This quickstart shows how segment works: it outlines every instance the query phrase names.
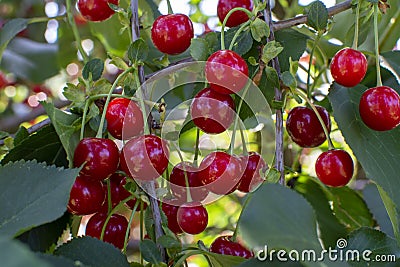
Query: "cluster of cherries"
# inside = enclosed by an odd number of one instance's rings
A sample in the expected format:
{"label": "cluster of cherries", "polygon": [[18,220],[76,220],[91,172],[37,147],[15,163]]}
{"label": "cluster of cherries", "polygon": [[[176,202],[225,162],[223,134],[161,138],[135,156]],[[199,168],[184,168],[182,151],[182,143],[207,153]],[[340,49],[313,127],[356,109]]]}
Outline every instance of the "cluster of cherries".
{"label": "cluster of cherries", "polygon": [[[71,213],[78,215],[94,214],[87,223],[86,234],[100,239],[103,227],[110,211],[109,202],[112,208],[132,195],[125,188],[126,183],[133,179],[137,182],[153,181],[163,174],[168,166],[169,150],[166,141],[154,135],[143,135],[143,114],[136,102],[123,98],[115,98],[110,102],[106,111],[107,129],[109,134],[116,139],[127,140],[120,152],[113,140],[105,138],[84,138],[79,142],[74,155],[74,166],[83,167],[72,188],[68,208]],[[218,151],[206,156],[198,167],[188,162],[181,162],[173,167],[169,179],[172,198],[167,201],[160,201],[161,207],[168,220],[168,228],[177,235],[181,233],[198,234],[206,229],[208,222],[208,212],[201,202],[206,199],[210,192],[220,195],[229,194],[237,189],[243,192],[249,192],[254,190],[264,181],[259,172],[266,167],[266,163],[258,153],[252,152],[241,157]],[[230,94],[239,92],[247,82],[248,68],[244,59],[232,50],[220,50],[211,55],[207,61],[205,71],[210,87],[201,90],[194,98],[191,105],[191,114],[195,125],[206,133],[215,134],[225,131],[233,122],[235,111],[233,99]],[[179,54],[188,49],[194,36],[193,25],[189,17],[182,14],[171,14],[158,17],[154,22],[151,31],[152,42],[161,52],[171,55]],[[78,7],[83,17],[91,21],[102,21],[109,18],[114,12],[108,4],[118,4],[118,0],[98,0],[94,1],[78,0]],[[129,223],[123,215],[112,214],[105,229],[103,239],[119,248],[123,248],[125,235]],[[219,236],[210,247],[211,252],[240,256],[248,258],[254,254],[237,242],[233,241],[230,236]],[[232,8],[242,7],[252,10],[251,0],[237,1],[220,0],[218,4],[218,15],[222,21]],[[248,20],[248,15],[241,11],[237,11],[230,16],[226,25],[230,27],[236,26]],[[131,209],[135,206],[137,199],[135,198],[124,203]],[[110,188],[111,196],[107,196],[107,178]]]}

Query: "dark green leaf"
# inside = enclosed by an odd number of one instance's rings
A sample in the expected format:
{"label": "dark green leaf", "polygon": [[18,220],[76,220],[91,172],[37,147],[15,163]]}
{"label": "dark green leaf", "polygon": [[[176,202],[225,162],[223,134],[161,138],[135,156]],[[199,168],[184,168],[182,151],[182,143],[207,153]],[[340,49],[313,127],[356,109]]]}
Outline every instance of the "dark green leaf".
{"label": "dark green leaf", "polygon": [[87,80],[91,79],[90,78],[90,76],[93,81],[96,81],[100,79],[104,70],[104,63],[101,59],[97,58],[93,58],[95,59],[92,59],[86,63],[82,71],[82,77]]}
{"label": "dark green leaf", "polygon": [[146,43],[143,39],[139,38],[131,44],[128,50],[128,57],[133,63],[134,64],[138,64],[136,63],[143,62],[147,58],[149,51],[149,49]]}
{"label": "dark green leaf", "polygon": [[22,126],[20,126],[15,136],[14,141],[14,146],[17,146],[29,136],[29,134],[26,128]]}
{"label": "dark green leaf", "polygon": [[129,267],[129,264],[125,255],[122,254],[120,250],[115,247],[111,244],[103,242],[98,239],[87,236],[80,238],[75,238],[71,241],[63,245],[56,249],[55,254],[71,259],[75,261],[79,261],[86,265],[90,266],[103,267]]}
{"label": "dark green leaf", "polygon": [[67,85],[63,90],[63,94],[67,99],[71,101],[75,104],[80,105],[83,109],[84,103],[86,98],[84,90],[80,85],[76,85],[71,83],[67,83]]}
{"label": "dark green leaf", "polygon": [[282,73],[281,77],[283,84],[292,89],[293,90],[295,90],[297,86],[297,81],[295,77],[288,71],[286,71]]}
{"label": "dark green leaf", "polygon": [[329,14],[327,9],[324,3],[320,1],[315,1],[308,6],[307,19],[307,24],[313,28],[317,31],[325,30],[327,26]]}
{"label": "dark green leaf", "polygon": [[145,240],[140,241],[139,248],[142,255],[145,260],[150,263],[155,264],[162,262],[162,258],[159,250],[157,247],[157,246],[153,241],[148,239],[143,239]]}
{"label": "dark green leaf", "polygon": [[[12,237],[36,226],[50,222],[60,217],[64,214],[69,198],[69,194],[76,177],[79,173],[79,169],[63,169],[43,164],[39,164],[34,161],[27,162],[23,161],[12,163],[0,167],[0,187],[2,191],[0,195],[0,233],[7,236]],[[20,189],[22,188],[29,190],[29,193]]]}
{"label": "dark green leaf", "polygon": [[252,247],[263,247],[267,244],[270,249],[275,248],[296,249],[300,250],[307,249],[313,249],[317,252],[321,250],[321,246],[319,242],[316,230],[316,216],[311,206],[301,195],[290,189],[277,184],[265,183],[255,191],[248,204],[243,211],[239,223],[238,221],[239,232],[244,240]]}
{"label": "dark green leaf", "polygon": [[333,209],[337,218],[351,231],[363,226],[368,226],[373,227],[374,223],[372,216],[366,204],[359,193],[348,187],[342,187],[338,188],[329,188],[333,195]]}
{"label": "dark green leaf", "polygon": [[394,235],[400,243],[399,224],[399,213],[396,206],[393,202],[393,201],[387,194],[383,189],[381,186],[377,185],[378,190],[380,194],[381,198],[389,217],[392,224],[393,232],[394,230]]}
{"label": "dark green leaf", "polygon": [[164,235],[157,239],[157,243],[161,244],[163,247],[168,248],[181,248],[182,246],[182,244],[175,238],[171,236]]}
{"label": "dark green leaf", "polygon": [[209,55],[209,47],[207,42],[205,39],[197,38],[193,38],[191,41],[190,49],[190,53],[193,59],[194,59],[198,61],[206,61]]}
{"label": "dark green leaf", "polygon": [[[249,30],[240,33],[233,46],[232,50],[239,54],[239,55],[243,55],[247,53],[251,48],[253,44],[253,39]],[[225,32],[225,45],[227,49],[230,45],[232,40],[236,32],[239,28],[240,26],[236,27],[231,28]],[[214,47],[214,51],[219,50],[220,50],[220,36],[218,33],[218,42],[216,42]]]}
{"label": "dark green leaf", "polygon": [[397,189],[400,188],[400,180],[398,176],[400,172],[400,166],[398,163],[400,159],[400,127],[398,127],[390,131],[382,132],[373,131],[366,126],[360,118],[358,106],[362,94],[367,88],[361,85],[351,88],[347,88],[334,84],[330,90],[329,99],[332,105],[334,117],[346,141],[365,170],[368,177],[376,182],[386,191],[388,195],[394,202],[397,207],[400,207],[400,196]]}
{"label": "dark green leaf", "polygon": [[19,78],[25,79],[36,83],[40,83],[49,78],[59,73],[59,67],[57,60],[58,46],[55,44],[39,43],[26,38],[18,38],[18,37],[10,42],[6,50],[4,51],[1,63],[1,67],[16,75]]}
{"label": "dark green leaf", "polygon": [[213,267],[219,267],[236,266],[245,261],[245,259],[241,257],[226,255],[219,254],[215,253],[208,252],[204,252],[201,254],[207,255],[208,258],[212,264]]}
{"label": "dark green leaf", "polygon": [[48,251],[51,246],[56,245],[58,240],[64,231],[67,227],[69,223],[71,215],[66,212],[63,216],[52,222],[41,225],[30,230],[17,237],[18,240],[28,245],[32,251],[37,251],[44,252]]}
{"label": "dark green leaf", "polygon": [[295,183],[294,189],[298,192],[302,194],[310,203],[313,207],[316,213],[321,237],[325,247],[335,247],[338,239],[347,236],[347,232],[343,224],[339,222],[330,206],[330,199],[327,194],[324,190],[321,184],[312,179],[303,177],[299,177]]}
{"label": "dark green leaf", "polygon": [[161,14],[158,8],[158,5],[155,4],[153,0],[140,0],[139,2],[139,6],[142,7],[142,2],[146,3],[149,7],[153,14],[153,18],[154,20],[160,16],[161,16]]}
{"label": "dark green leaf", "polygon": [[368,184],[362,192],[365,201],[369,209],[373,215],[379,226],[381,231],[382,231],[388,235],[394,237],[394,233],[392,225],[389,217],[378,190],[375,184]]}
{"label": "dark green leaf", "polygon": [[251,22],[250,27],[252,36],[257,42],[261,42],[261,39],[264,37],[268,37],[270,33],[270,29],[266,22],[265,21],[258,18],[255,19],[255,20]]}
{"label": "dark green leaf", "polygon": [[[395,240],[387,236],[383,233],[377,230],[370,228],[363,227],[349,234],[349,236],[347,245],[344,249],[344,251],[351,251],[355,250],[360,252],[360,261],[351,261],[352,265],[357,266],[377,266],[383,266],[373,262],[376,260],[374,259],[384,259],[382,258],[376,258],[377,255],[383,256],[389,259],[389,257],[393,257],[391,261],[394,262],[394,261],[398,262],[400,255],[400,248]],[[367,258],[369,258],[370,262],[362,257],[364,251],[370,251],[373,253],[367,254]],[[390,265],[390,260],[387,260],[386,263]],[[391,266],[397,266],[396,264]]]}
{"label": "dark green leaf", "polygon": [[16,18],[9,21],[1,28],[0,33],[0,61],[1,63],[2,55],[3,53],[11,39],[15,37],[16,35],[27,27],[29,19],[20,18]]}
{"label": "dark green leaf", "polygon": [[283,50],[284,48],[278,42],[274,41],[270,41],[264,46],[262,54],[262,61],[266,64],[274,58],[278,56]]}
{"label": "dark green leaf", "polygon": [[1,140],[9,136],[11,135],[9,133],[4,131],[0,131],[0,140]]}
{"label": "dark green leaf", "polygon": [[1,162],[2,165],[12,161],[17,161],[22,159],[27,160],[31,160],[35,159],[39,162],[45,162],[49,165],[53,164],[59,167],[67,167],[68,164],[65,151],[62,146],[61,142],[53,126],[49,124],[49,126],[44,127],[35,133],[31,135],[22,142],[16,146],[5,156]]}
{"label": "dark green leaf", "polygon": [[45,108],[46,112],[50,119],[56,131],[67,154],[67,158],[69,162],[72,162],[75,149],[79,141],[79,133],[80,125],[74,125],[78,119],[80,120],[78,116],[74,114],[67,113],[54,107],[54,105],[50,103],[42,102],[43,107]]}
{"label": "dark green leaf", "polygon": [[2,266],[9,267],[18,267],[22,266],[37,267],[51,267],[54,265],[49,264],[42,260],[25,246],[21,243],[15,240],[11,240],[7,237],[1,236],[0,239],[0,254],[1,262]]}
{"label": "dark green leaf", "polygon": [[280,53],[278,57],[281,69],[282,72],[290,70],[290,64],[288,59],[290,58],[294,61],[298,60],[306,49],[306,42],[309,37],[295,30],[291,29],[286,29],[275,32],[275,36],[276,40],[284,47],[284,50]]}
{"label": "dark green leaf", "polygon": [[269,66],[265,66],[265,71],[267,80],[271,85],[272,86],[276,88],[280,88],[279,78],[276,70],[273,68]]}
{"label": "dark green leaf", "polygon": [[50,254],[36,254],[38,258],[46,262],[52,266],[55,267],[86,267],[88,266],[81,263],[81,262],[66,258],[61,256],[57,256]]}
{"label": "dark green leaf", "polygon": [[275,258],[274,260],[270,262],[271,261],[265,262],[267,261],[260,261],[259,259],[255,258],[247,260],[239,265],[237,266],[240,267],[263,267],[268,266],[269,263],[271,265],[269,266],[280,267],[302,267],[305,266],[298,262],[286,261],[280,261]]}
{"label": "dark green leaf", "polygon": [[382,59],[383,61],[381,65],[383,67],[389,70],[395,77],[398,83],[400,84],[400,51],[389,51],[381,54]]}

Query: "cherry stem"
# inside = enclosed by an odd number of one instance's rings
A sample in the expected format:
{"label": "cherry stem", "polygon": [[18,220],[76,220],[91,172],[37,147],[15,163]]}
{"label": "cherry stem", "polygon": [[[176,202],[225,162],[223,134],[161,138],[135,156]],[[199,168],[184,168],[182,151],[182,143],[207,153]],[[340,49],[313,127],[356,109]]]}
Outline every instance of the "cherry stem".
{"label": "cherry stem", "polygon": [[111,188],[111,184],[110,179],[106,179],[107,191],[107,204],[108,208],[107,209],[109,214],[111,212],[112,208],[112,201]]}
{"label": "cherry stem", "polygon": [[246,13],[249,17],[250,18],[252,18],[253,14],[253,13],[245,8],[241,7],[238,7],[231,9],[227,14],[224,19],[223,24],[222,22],[221,33],[221,50],[225,50],[225,38],[224,40],[225,32],[224,32],[226,25],[227,21],[232,14],[236,11],[242,11]]}
{"label": "cherry stem", "polygon": [[246,141],[244,133],[244,127],[242,123],[239,124],[239,129],[240,131],[242,144],[243,152],[244,155],[248,155],[248,153]]}
{"label": "cherry stem", "polygon": [[[136,91],[138,96],[137,98],[138,98],[142,111],[143,117],[143,121],[146,122],[147,122],[146,110],[144,97],[143,96],[142,87],[140,83],[138,67],[137,65],[134,69],[134,79],[136,83],[137,89]],[[144,123],[144,134],[150,134],[150,131],[148,123]]]}
{"label": "cherry stem", "polygon": [[78,29],[76,24],[72,13],[72,9],[71,0],[66,0],[66,5],[68,22],[72,29],[73,34],[76,42],[77,44],[78,51],[79,51],[83,59],[84,63],[87,63],[89,60],[89,58],[82,46],[81,40]]}
{"label": "cherry stem", "polygon": [[105,120],[106,112],[109,103],[113,92],[117,86],[121,78],[127,74],[127,73],[131,72],[133,68],[131,67],[122,72],[116,79],[112,85],[112,86],[107,96],[100,122],[99,128],[97,133],[96,136],[97,138],[101,138],[102,137]]}
{"label": "cherry stem", "polygon": [[172,6],[170,2],[170,0],[167,0],[168,12],[168,14],[174,14],[173,11]]}
{"label": "cherry stem", "polygon": [[100,236],[100,240],[103,240],[106,227],[112,215],[122,206],[127,202],[135,198],[132,194],[131,196],[130,196],[123,200],[115,206],[107,216],[107,217],[102,228],[101,234]]}
{"label": "cherry stem", "polygon": [[87,114],[89,106],[92,101],[89,98],[88,101],[87,99],[84,107],[84,110],[82,118],[81,127],[80,135],[80,139],[81,141],[84,137],[84,132],[86,121]]}
{"label": "cherry stem", "polygon": [[235,32],[235,34],[232,39],[229,47],[229,50],[232,50],[234,45],[235,45],[236,40],[239,36],[241,32],[243,32],[246,27],[250,24],[250,21],[246,21],[248,22],[243,23],[239,29]]}
{"label": "cherry stem", "polygon": [[[318,34],[315,40],[314,41],[312,48],[309,55],[310,56],[309,60],[309,64],[307,72],[307,85],[306,83],[307,89],[307,97],[310,98],[311,96],[310,84],[311,72],[312,63],[315,50],[320,39],[322,35],[319,31]],[[314,82],[312,83],[315,83],[315,79]]]}
{"label": "cherry stem", "polygon": [[[140,213],[140,219],[139,217],[140,223],[140,240],[143,240],[144,238],[144,219],[143,212],[141,212]],[[143,266],[143,258],[141,253],[139,253],[140,261],[140,262]],[[144,203],[145,202],[141,201],[141,210],[143,211],[144,207]]]}
{"label": "cherry stem", "polygon": [[355,26],[355,30],[353,42],[352,48],[356,50],[357,50],[358,46],[359,27],[360,7],[360,4],[361,0],[360,0],[357,2],[356,13]]}
{"label": "cherry stem", "polygon": [[376,66],[377,82],[377,86],[382,86],[382,81],[380,69],[379,49],[379,42],[378,23],[378,11],[379,11],[378,7],[378,3],[375,3],[374,6],[374,31],[375,51]]}
{"label": "cherry stem", "polygon": [[186,166],[185,166],[183,157],[181,151],[180,151],[178,146],[174,143],[176,142],[171,142],[175,148],[182,163],[183,171],[184,171],[185,183],[187,195],[187,199],[186,199],[188,203],[192,202],[192,198],[190,190],[190,187],[188,179],[188,175],[186,170]]}
{"label": "cherry stem", "polygon": [[126,250],[128,242],[129,236],[130,231],[132,223],[133,223],[133,218],[135,214],[138,207],[139,203],[142,203],[142,201],[137,200],[133,208],[129,219],[128,226],[126,231],[124,241],[123,252],[126,256]]}
{"label": "cherry stem", "polygon": [[323,129],[325,135],[327,139],[328,143],[329,150],[335,149],[330,137],[329,132],[321,116],[315,106],[306,95],[305,93],[298,89],[296,89],[297,94],[302,98],[309,104],[311,108],[314,112],[318,119]]}
{"label": "cherry stem", "polygon": [[196,127],[196,134],[195,151],[193,163],[196,167],[198,166],[198,162],[199,150],[199,146],[200,132],[199,128]]}

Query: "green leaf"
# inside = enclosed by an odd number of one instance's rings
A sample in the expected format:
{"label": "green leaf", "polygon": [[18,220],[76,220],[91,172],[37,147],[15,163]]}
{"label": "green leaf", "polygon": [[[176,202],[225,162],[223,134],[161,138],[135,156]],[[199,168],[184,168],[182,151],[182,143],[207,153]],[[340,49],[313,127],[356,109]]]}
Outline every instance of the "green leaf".
{"label": "green leaf", "polygon": [[120,250],[115,247],[111,244],[101,241],[98,239],[87,236],[80,238],[75,238],[71,241],[57,248],[54,254],[62,256],[71,259],[75,261],[79,261],[86,265],[90,266],[103,267],[129,267],[129,264],[125,255],[122,254]]}
{"label": "green leaf", "polygon": [[86,96],[84,90],[80,84],[76,85],[71,83],[67,83],[63,90],[63,94],[66,98],[82,108],[84,107],[85,99],[86,101]]}
{"label": "green leaf", "polygon": [[116,66],[118,68],[122,70],[125,70],[129,68],[129,67],[125,61],[121,57],[115,56],[109,53],[108,54],[108,55],[111,59],[110,64],[112,64]]}
{"label": "green leaf", "polygon": [[393,203],[392,199],[390,199],[385,191],[378,184],[377,187],[383,203],[390,219],[393,228],[394,234],[400,244],[399,225],[399,214],[394,203]]}
{"label": "green leaf", "polygon": [[68,164],[65,151],[62,146],[61,142],[53,126],[52,125],[48,125],[25,139],[19,144],[12,149],[3,159],[0,163],[3,165],[9,162],[18,161],[22,159],[27,160],[31,160],[35,159],[39,162],[45,162],[49,165],[53,164],[59,167],[67,167]]}
{"label": "green leaf", "polygon": [[100,79],[104,70],[104,63],[101,59],[97,58],[94,58],[87,62],[83,68],[82,72],[82,76],[85,80],[89,80],[91,76],[92,81],[96,81]]}
{"label": "green leaf", "polygon": [[0,61],[1,63],[2,55],[8,44],[11,40],[13,38],[20,32],[25,29],[26,29],[27,25],[28,25],[29,19],[19,18],[9,20],[1,29],[0,32]]}
{"label": "green leaf", "polygon": [[63,233],[63,231],[67,229],[68,223],[69,225],[71,215],[67,211],[63,216],[52,222],[41,225],[30,230],[17,237],[18,240],[28,245],[32,251],[37,251],[44,252],[48,251],[51,247],[56,245],[60,237]]}
{"label": "green leaf", "polygon": [[384,189],[397,207],[400,207],[400,194],[398,194],[398,188],[400,188],[400,180],[398,176],[400,172],[400,139],[400,126],[390,131],[382,132],[373,131],[366,126],[360,118],[358,106],[362,94],[367,88],[361,85],[351,88],[347,88],[334,84],[331,88],[328,97],[332,105],[334,117],[346,141],[366,172],[368,178],[372,179]]}
{"label": "green leaf", "polygon": [[295,182],[294,189],[305,197],[310,203],[313,207],[316,213],[321,237],[325,248],[330,247],[335,247],[338,239],[347,236],[347,231],[343,224],[339,222],[330,206],[330,197],[321,185],[321,184],[312,179],[304,177],[299,177]]}
{"label": "green leaf", "polygon": [[61,256],[57,256],[50,254],[35,254],[39,257],[38,258],[46,262],[52,266],[55,267],[88,267],[88,266],[81,263],[81,262],[66,258]]}
{"label": "green leaf", "polygon": [[241,218],[238,223],[239,231],[244,241],[248,243],[250,247],[263,247],[267,244],[270,249],[276,248],[295,249],[301,250],[306,249],[313,249],[317,252],[321,250],[321,246],[319,242],[316,230],[316,216],[312,207],[301,195],[290,189],[277,184],[265,183],[255,191],[248,204],[242,212]]}
{"label": "green leaf", "polygon": [[205,39],[197,38],[193,38],[191,41],[190,49],[190,53],[193,59],[194,59],[198,61],[206,61],[209,55],[209,49],[207,41]]}
{"label": "green leaf", "polygon": [[[234,45],[233,46],[232,50],[240,55],[243,55],[247,53],[252,47],[253,43],[253,39],[249,30],[240,33],[236,40]],[[226,49],[230,44],[236,32],[239,28],[240,26],[236,27],[235,27],[228,29],[225,33],[225,41]],[[220,35],[218,35],[218,42],[216,42],[213,50],[215,51],[221,49],[220,44]]]}
{"label": "green leaf", "polygon": [[1,262],[2,266],[10,267],[14,266],[17,267],[21,266],[38,267],[50,267],[54,265],[49,264],[42,260],[25,246],[19,242],[15,240],[10,240],[8,237],[0,236],[0,254]]}
{"label": "green leaf", "polygon": [[265,72],[268,83],[271,83],[272,86],[276,88],[280,88],[280,86],[279,77],[277,72],[274,68],[269,66],[265,66]]}
{"label": "green leaf", "polygon": [[245,259],[241,257],[236,256],[224,255],[215,253],[207,252],[202,252],[202,254],[206,255],[212,264],[211,266],[215,267],[219,267],[236,266],[245,261]]}
{"label": "green leaf", "polygon": [[389,51],[381,54],[382,61],[383,61],[381,65],[383,67],[390,71],[395,77],[398,83],[400,84],[400,51]]}
{"label": "green leaf", "polygon": [[163,235],[157,239],[157,243],[161,244],[163,247],[168,248],[181,248],[182,246],[182,244],[175,238],[171,236]]}
{"label": "green leaf", "polygon": [[281,44],[275,41],[270,41],[263,47],[262,58],[261,58],[264,63],[266,64],[274,58],[278,56],[283,50],[284,49],[281,45]]}
{"label": "green leaf", "polygon": [[59,73],[59,67],[57,60],[58,46],[55,44],[41,43],[33,41],[29,39],[17,37],[10,42],[6,50],[4,51],[1,63],[1,67],[16,75],[19,78],[31,81],[35,83],[40,83],[49,78]]}
{"label": "green leaf", "polygon": [[327,26],[329,16],[328,11],[324,3],[320,1],[315,1],[308,6],[307,19],[307,25],[308,25],[313,28],[318,32],[319,31],[325,30]]}
{"label": "green leaf", "polygon": [[297,86],[297,81],[295,77],[288,71],[286,71],[281,74],[281,79],[284,85],[288,87],[293,90],[295,90]]}
{"label": "green leaf", "polygon": [[54,107],[54,105],[50,103],[42,102],[43,107],[45,108],[46,112],[50,119],[57,133],[66,152],[68,161],[71,163],[73,162],[73,158],[74,152],[76,147],[79,142],[79,134],[80,124],[74,125],[77,121],[79,122],[80,120],[78,116],[74,114],[67,113]]}
{"label": "green leaf", "polygon": [[282,72],[290,70],[290,65],[288,59],[290,58],[294,61],[299,60],[301,56],[306,49],[307,40],[309,37],[295,30],[291,29],[286,29],[275,32],[275,36],[276,40],[284,47],[284,50],[280,53],[278,57],[280,66]]}
{"label": "green leaf", "polygon": [[255,20],[251,22],[250,27],[251,32],[252,36],[257,42],[261,42],[261,39],[264,37],[269,37],[270,32],[270,28],[269,27],[265,21],[260,19],[261,18],[256,18]]}
{"label": "green leaf", "polygon": [[149,52],[149,49],[146,43],[143,39],[139,38],[131,44],[128,50],[128,58],[132,61],[134,65],[144,61],[147,57]]}
{"label": "green leaf", "polygon": [[20,126],[15,136],[14,141],[14,146],[17,146],[29,136],[29,134],[26,128],[22,126]]}
{"label": "green leaf", "polygon": [[[275,258],[272,262],[271,260],[270,266],[279,267],[302,267],[305,266],[298,262],[288,261],[280,261]],[[237,266],[240,267],[263,267],[267,266],[268,263],[264,261],[260,261],[259,259],[255,258],[247,260],[246,261],[239,265]]]}
{"label": "green leaf", "polygon": [[367,226],[371,227],[375,224],[372,216],[366,204],[359,193],[352,189],[348,187],[343,187],[333,188],[329,188],[333,195],[333,209],[337,218],[351,231],[363,226]]}
{"label": "green leaf", "polygon": [[[395,240],[387,236],[383,233],[377,230],[370,228],[363,227],[353,232],[349,235],[347,246],[345,247],[344,252],[352,250],[356,250],[360,252],[360,261],[349,261],[352,263],[357,265],[355,266],[382,266],[374,262],[377,255],[386,257],[386,259],[390,259],[387,257],[394,257],[395,262],[398,262],[400,255],[400,249],[398,245]],[[372,251],[366,255],[371,260],[369,261],[363,258],[362,255],[366,251]],[[388,265],[389,264],[390,260],[387,260]],[[391,266],[397,266],[396,264]]]}
{"label": "green leaf", "polygon": [[[50,222],[60,217],[64,214],[69,198],[69,194],[76,177],[79,173],[79,169],[63,169],[38,163],[34,161],[27,162],[23,161],[12,163],[0,167],[0,187],[2,191],[0,195],[0,234],[12,237],[36,226]],[[29,193],[20,189],[22,188],[29,190]]]}
{"label": "green leaf", "polygon": [[[373,215],[379,226],[381,231],[385,233],[390,236],[394,237],[394,230],[390,219],[387,211],[385,207],[377,187],[375,184],[371,183],[366,185],[362,192],[363,193],[363,197],[369,209]],[[399,227],[397,222],[397,227],[396,227],[399,232]]]}
{"label": "green leaf", "polygon": [[9,136],[11,135],[9,133],[4,131],[0,131],[0,140],[1,140]]}
{"label": "green leaf", "polygon": [[157,264],[163,261],[159,250],[157,247],[156,242],[155,244],[152,240],[146,239],[140,241],[139,246],[140,251],[144,259],[148,262],[153,264]]}

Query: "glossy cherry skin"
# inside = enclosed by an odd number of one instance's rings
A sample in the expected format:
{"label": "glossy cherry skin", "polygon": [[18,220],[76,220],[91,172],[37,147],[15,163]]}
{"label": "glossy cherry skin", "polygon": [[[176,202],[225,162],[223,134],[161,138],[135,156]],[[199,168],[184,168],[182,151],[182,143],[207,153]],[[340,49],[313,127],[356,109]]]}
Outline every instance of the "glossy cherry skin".
{"label": "glossy cherry skin", "polygon": [[207,80],[210,84],[210,88],[221,94],[229,94],[236,93],[243,89],[246,84],[248,80],[248,67],[244,59],[239,55],[233,51],[229,50],[220,50],[213,53],[207,60],[205,66],[205,75]]}
{"label": "glossy cherry skin", "polygon": [[183,14],[170,14],[168,15],[162,15],[157,18],[154,22],[152,26],[151,33],[151,38],[154,44],[158,50],[162,52],[170,55],[174,55],[179,54],[185,51],[191,45],[191,40],[194,36],[194,32],[193,25],[189,17]]}
{"label": "glossy cherry skin", "polygon": [[216,253],[224,255],[228,255],[237,256],[249,259],[250,258],[254,257],[254,256],[253,252],[249,250],[240,244],[236,242],[231,241],[230,238],[233,236],[227,235],[223,236],[220,236],[216,238],[213,242],[210,247],[210,252]]}
{"label": "glossy cherry skin", "polygon": [[185,177],[185,171],[187,176],[190,190],[191,197],[193,201],[197,201],[199,202],[203,200],[207,197],[208,193],[207,189],[203,185],[199,177],[198,178],[199,169],[195,167],[191,163],[187,162],[181,162],[175,165],[170,174],[170,178],[171,186],[170,184],[172,194],[178,199],[186,202],[187,196],[187,191]]}
{"label": "glossy cherry skin", "polygon": [[224,152],[220,151],[215,151],[217,152],[212,152],[203,159],[200,165],[199,177],[203,184],[212,192],[219,195],[229,194],[235,190],[242,176],[244,167],[242,162],[239,157],[234,155],[230,155]]}
{"label": "glossy cherry skin", "polygon": [[91,179],[100,181],[106,178],[112,174],[117,170],[119,162],[119,151],[117,146],[112,140],[103,138],[83,138],[78,144],[75,150],[74,155],[74,166],[79,167],[85,163],[83,167],[80,172],[80,176],[85,176]]}
{"label": "glossy cherry skin", "polygon": [[111,17],[115,12],[109,7],[108,3],[115,4],[113,5],[118,5],[119,1],[120,0],[78,0],[77,5],[80,12],[85,19],[96,22],[103,21]]}
{"label": "glossy cherry skin", "polygon": [[[217,10],[217,14],[219,19],[222,24],[224,20],[229,11],[237,7],[242,7],[250,11],[252,11],[253,4],[252,0],[220,0],[218,1]],[[249,20],[248,16],[245,12],[241,11],[235,11],[228,19],[226,23],[226,26],[230,27],[234,27],[239,25]]]}
{"label": "glossy cherry skin", "polygon": [[69,212],[75,215],[88,215],[100,211],[104,202],[106,198],[106,189],[101,181],[96,181],[90,180],[84,177],[78,176],[75,181],[70,192],[70,196],[69,201],[67,207]]}
{"label": "glossy cherry skin", "polygon": [[318,178],[326,185],[334,187],[338,187],[346,185],[350,180],[353,176],[354,166],[351,156],[347,152],[343,150],[328,150],[330,151],[323,152],[317,159],[315,166],[316,173]]}
{"label": "glossy cherry skin", "polygon": [[194,98],[191,104],[190,109],[192,119],[195,125],[202,130],[207,133],[212,134],[218,134],[224,132],[228,128],[229,128],[233,121],[235,113],[235,107],[233,99],[230,95],[226,95],[218,93],[213,90],[209,88],[205,88],[198,93]]}
{"label": "glossy cherry skin", "polygon": [[[326,139],[323,129],[316,115],[312,109],[307,107],[299,106],[294,108],[289,112],[286,123],[286,128],[289,135],[293,141],[297,144],[302,147],[315,147],[321,145]],[[331,128],[331,123],[329,114],[326,109],[320,106],[316,106],[318,112],[322,118],[329,132]]]}
{"label": "glossy cherry skin", "polygon": [[172,232],[176,234],[180,234],[184,232],[182,230],[178,223],[177,218],[177,214],[179,206],[177,204],[181,202],[175,201],[177,202],[173,202],[169,203],[163,202],[161,207],[167,218],[168,222],[168,227]]}
{"label": "glossy cherry skin", "polygon": [[261,178],[260,171],[265,168],[266,164],[264,160],[261,155],[256,152],[250,152],[249,155],[240,157],[246,164],[244,171],[237,188],[239,191],[247,193],[254,191],[264,180],[262,176]]}
{"label": "glossy cherry skin", "polygon": [[364,123],[370,128],[377,131],[385,131],[393,129],[400,124],[400,97],[398,93],[393,89],[389,87],[385,86],[380,86],[378,87],[370,88],[363,93],[360,100],[359,109],[360,115]]}
{"label": "glossy cherry skin", "polygon": [[183,231],[189,234],[195,235],[200,233],[204,231],[208,224],[208,213],[205,207],[200,204],[202,203],[196,202],[191,202],[183,205],[178,208],[177,213],[177,220],[178,224]]}
{"label": "glossy cherry skin", "polygon": [[121,152],[121,169],[128,175],[135,179],[147,181],[153,180],[159,177],[164,172],[168,165],[169,159],[169,150],[166,141],[154,135],[142,135],[134,138],[128,141],[124,146]]}
{"label": "glossy cherry skin", "polygon": [[353,87],[360,83],[363,79],[366,73],[368,65],[367,60],[365,56],[361,51],[355,50],[351,48],[344,48],[337,52],[332,59],[330,66],[331,73],[335,82],[343,86],[348,87]]}
{"label": "glossy cherry skin", "polygon": [[128,99],[124,98],[114,98],[109,104],[106,112],[107,128],[108,132],[116,139],[122,139],[126,140],[143,133],[144,125],[143,116],[142,112],[137,103]]}
{"label": "glossy cherry skin", "polygon": [[[107,224],[106,227],[103,238],[103,241],[113,244],[116,248],[122,249],[124,244],[125,234],[127,230],[128,226],[128,220],[124,216],[117,214],[113,214]],[[100,239],[101,235],[102,228],[105,222],[107,217],[107,213],[96,213],[87,222],[85,234],[92,237]]]}

